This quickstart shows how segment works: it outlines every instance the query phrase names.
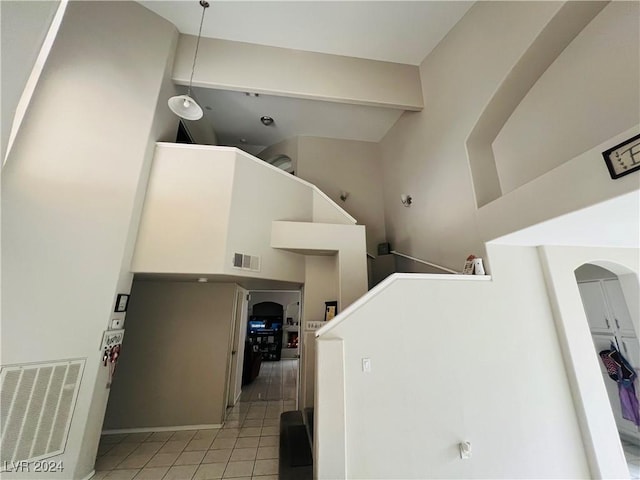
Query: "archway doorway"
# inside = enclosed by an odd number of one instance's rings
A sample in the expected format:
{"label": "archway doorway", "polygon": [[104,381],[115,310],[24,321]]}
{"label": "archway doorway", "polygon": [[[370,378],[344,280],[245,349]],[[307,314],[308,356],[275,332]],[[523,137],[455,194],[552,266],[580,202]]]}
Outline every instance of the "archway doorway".
{"label": "archway doorway", "polygon": [[633,273],[619,275],[608,269],[593,263],[587,263],[574,270],[594,346],[594,354],[598,356],[598,360],[611,407],[632,478],[640,478],[640,411],[638,400],[640,392],[638,380],[640,373],[640,344],[638,338],[640,315],[638,304],[639,289],[637,276]]}

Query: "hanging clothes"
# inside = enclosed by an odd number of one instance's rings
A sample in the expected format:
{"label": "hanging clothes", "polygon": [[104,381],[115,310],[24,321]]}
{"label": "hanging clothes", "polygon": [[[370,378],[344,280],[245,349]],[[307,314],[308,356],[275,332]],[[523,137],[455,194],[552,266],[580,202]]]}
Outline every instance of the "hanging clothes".
{"label": "hanging clothes", "polygon": [[604,364],[610,378],[617,382],[623,418],[633,422],[636,426],[640,426],[640,408],[634,384],[637,375],[634,369],[618,350],[612,342],[609,350],[604,350],[598,353]]}

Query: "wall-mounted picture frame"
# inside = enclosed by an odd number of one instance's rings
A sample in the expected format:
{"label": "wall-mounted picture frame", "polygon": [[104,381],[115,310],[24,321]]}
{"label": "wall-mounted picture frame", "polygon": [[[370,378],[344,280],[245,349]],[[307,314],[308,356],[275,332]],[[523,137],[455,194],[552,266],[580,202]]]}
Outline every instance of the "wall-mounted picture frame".
{"label": "wall-mounted picture frame", "polygon": [[627,140],[607,150],[602,153],[609,172],[612,179],[617,179],[640,169],[640,134],[634,136]]}
{"label": "wall-mounted picture frame", "polygon": [[118,294],[115,306],[114,312],[125,312],[127,311],[128,303],[130,295],[126,294]]}
{"label": "wall-mounted picture frame", "polygon": [[337,308],[338,302],[336,301],[327,301],[329,302],[325,302],[325,313],[324,320],[325,322],[333,319],[337,314]]}

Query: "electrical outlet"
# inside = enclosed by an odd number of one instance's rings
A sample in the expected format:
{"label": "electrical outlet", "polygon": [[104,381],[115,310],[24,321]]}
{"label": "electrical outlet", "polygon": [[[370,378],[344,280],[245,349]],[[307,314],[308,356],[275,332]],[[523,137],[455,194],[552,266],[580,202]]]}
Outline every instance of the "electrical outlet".
{"label": "electrical outlet", "polygon": [[362,371],[366,373],[370,373],[371,371],[371,359],[369,358],[362,358]]}
{"label": "electrical outlet", "polygon": [[124,319],[120,318],[115,318],[117,319],[112,319],[110,329],[120,329],[122,328],[124,323]]}
{"label": "electrical outlet", "polygon": [[467,442],[463,442],[459,443],[459,447],[460,457],[462,459],[470,459],[472,455],[471,448],[471,442],[465,441]]}

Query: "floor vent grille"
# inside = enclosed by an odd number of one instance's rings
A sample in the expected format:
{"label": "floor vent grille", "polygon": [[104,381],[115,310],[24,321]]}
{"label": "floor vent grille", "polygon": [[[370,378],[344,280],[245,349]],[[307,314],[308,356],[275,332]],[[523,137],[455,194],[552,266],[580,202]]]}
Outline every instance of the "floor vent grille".
{"label": "floor vent grille", "polygon": [[79,359],[65,361],[2,367],[0,374],[0,428],[1,434],[0,459],[3,470],[10,467],[11,462],[31,461],[57,455],[64,451],[73,412],[79,388],[85,361]]}

